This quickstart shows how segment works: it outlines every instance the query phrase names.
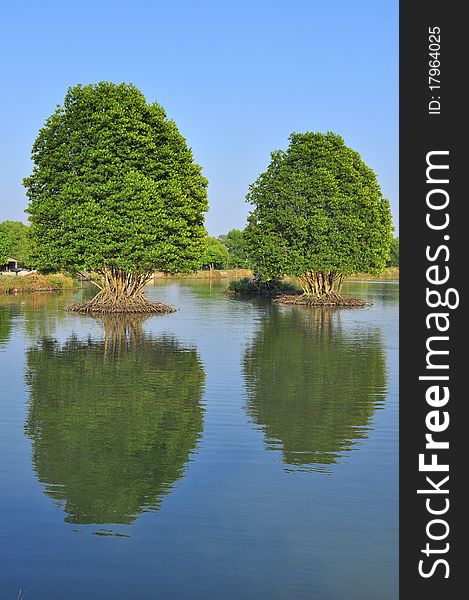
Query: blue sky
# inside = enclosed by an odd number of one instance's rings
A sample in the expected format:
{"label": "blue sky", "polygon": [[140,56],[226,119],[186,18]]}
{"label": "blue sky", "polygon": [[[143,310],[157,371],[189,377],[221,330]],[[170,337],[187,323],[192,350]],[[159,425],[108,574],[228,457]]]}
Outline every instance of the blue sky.
{"label": "blue sky", "polygon": [[31,172],[30,149],[38,131],[46,119],[63,100],[67,87],[101,81],[132,82],[144,93],[148,101],[158,101],[178,125],[208,179],[210,209],[206,221],[209,233],[216,236],[234,227],[243,228],[250,207],[243,201],[249,186],[266,167],[272,150],[287,147],[290,132],[335,130],[375,170],[385,196],[390,199],[396,228],[398,223],[398,0],[314,0],[283,2],[259,0],[228,2],[206,0],[161,2],[157,0],[56,2],[17,1],[3,4],[0,37],[2,92],[0,98],[0,220],[24,220],[27,200],[20,181]]}

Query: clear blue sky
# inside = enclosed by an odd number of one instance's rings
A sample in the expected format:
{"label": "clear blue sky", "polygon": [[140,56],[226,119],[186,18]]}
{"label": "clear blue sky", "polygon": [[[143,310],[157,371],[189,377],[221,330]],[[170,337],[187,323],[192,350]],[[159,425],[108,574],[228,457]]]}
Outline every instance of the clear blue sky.
{"label": "clear blue sky", "polygon": [[99,0],[71,3],[46,0],[3,3],[0,30],[1,74],[0,115],[0,220],[24,220],[27,200],[20,181],[31,172],[30,149],[38,131],[46,119],[63,100],[67,87],[101,81],[132,82],[144,93],[148,101],[158,101],[181,130],[209,182],[210,209],[206,221],[209,233],[216,236],[234,227],[243,229],[249,206],[243,201],[249,185],[268,165],[271,150],[287,147],[290,132],[333,130],[343,136],[347,145],[357,150],[377,174],[385,196],[390,199],[396,228],[398,223],[398,0],[305,0],[286,2],[259,0],[228,2],[219,1]]}

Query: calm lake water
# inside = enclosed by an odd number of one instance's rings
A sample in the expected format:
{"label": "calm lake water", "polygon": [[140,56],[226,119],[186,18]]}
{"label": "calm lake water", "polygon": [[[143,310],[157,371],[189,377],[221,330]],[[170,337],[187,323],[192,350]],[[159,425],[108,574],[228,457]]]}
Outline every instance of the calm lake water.
{"label": "calm lake water", "polygon": [[63,307],[93,292],[88,289],[62,294],[0,297],[0,361],[1,365],[0,442],[0,582],[0,600],[16,600],[21,589],[25,600],[110,600],[383,600],[398,599],[398,284],[393,282],[346,283],[343,293],[373,300],[373,307],[362,309],[319,309],[276,305],[268,301],[232,298],[223,293],[226,284],[187,280],[148,286],[148,296],[174,304],[180,311],[169,315],[113,322],[66,313]]}

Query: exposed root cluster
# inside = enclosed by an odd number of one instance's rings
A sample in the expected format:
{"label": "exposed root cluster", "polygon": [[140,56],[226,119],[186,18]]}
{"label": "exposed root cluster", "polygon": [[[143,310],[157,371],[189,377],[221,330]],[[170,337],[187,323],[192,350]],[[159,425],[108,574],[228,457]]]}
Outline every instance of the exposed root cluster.
{"label": "exposed root cluster", "polygon": [[120,269],[108,268],[100,271],[102,278],[102,285],[92,281],[100,290],[92,299],[85,303],[71,305],[68,310],[73,312],[86,313],[115,314],[165,314],[175,312],[175,308],[170,305],[158,302],[150,302],[145,296],[143,292],[144,287],[151,277],[151,272],[141,274],[137,273],[129,273]]}
{"label": "exposed root cluster", "polygon": [[344,297],[337,294],[319,297],[305,294],[301,295],[280,295],[272,301],[274,302],[291,305],[323,306],[331,306],[357,308],[370,306],[374,303],[358,298]]}
{"label": "exposed root cluster", "polygon": [[158,302],[151,302],[142,295],[134,298],[120,298],[110,297],[100,292],[94,298],[87,302],[83,303],[74,304],[67,308],[69,311],[83,313],[130,314],[167,314],[177,311],[174,307],[170,305]]}

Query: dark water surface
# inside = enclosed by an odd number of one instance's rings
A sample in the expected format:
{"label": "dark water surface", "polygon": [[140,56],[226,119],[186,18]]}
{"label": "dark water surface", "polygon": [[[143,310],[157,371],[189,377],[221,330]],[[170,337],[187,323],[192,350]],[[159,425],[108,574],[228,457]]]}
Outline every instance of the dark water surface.
{"label": "dark water surface", "polygon": [[372,299],[374,306],[363,309],[317,309],[276,305],[268,301],[234,299],[223,293],[224,285],[193,280],[148,286],[149,297],[172,303],[181,310],[169,315],[107,322],[64,312],[63,308],[91,290],[51,295],[0,297],[0,351],[1,387],[0,420],[0,600],[16,600],[21,589],[25,600],[232,600],[397,600],[398,434],[398,283],[377,282],[346,284],[343,293]]}

